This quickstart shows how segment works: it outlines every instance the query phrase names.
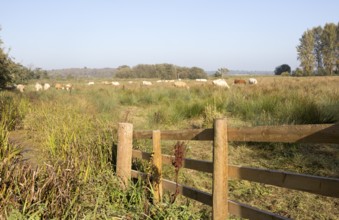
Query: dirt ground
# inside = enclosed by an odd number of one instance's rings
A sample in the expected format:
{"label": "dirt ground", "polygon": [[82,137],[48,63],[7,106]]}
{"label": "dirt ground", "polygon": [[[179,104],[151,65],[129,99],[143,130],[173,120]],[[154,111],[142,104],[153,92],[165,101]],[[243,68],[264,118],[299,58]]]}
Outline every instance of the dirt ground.
{"label": "dirt ground", "polygon": [[22,157],[21,158],[21,162],[26,163],[27,163],[33,168],[31,169],[36,169],[38,166],[43,165],[46,161],[47,163],[46,158],[43,151],[40,147],[38,143],[34,142],[34,141],[26,130],[14,130],[16,131],[11,131],[9,134],[8,140],[11,145],[20,149],[21,151],[20,153]]}

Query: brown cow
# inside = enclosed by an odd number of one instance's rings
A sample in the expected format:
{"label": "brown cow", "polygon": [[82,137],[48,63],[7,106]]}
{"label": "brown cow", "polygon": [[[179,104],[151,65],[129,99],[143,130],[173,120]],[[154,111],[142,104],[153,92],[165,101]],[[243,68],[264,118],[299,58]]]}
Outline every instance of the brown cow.
{"label": "brown cow", "polygon": [[56,85],[55,83],[55,89],[59,90],[60,89],[64,89],[64,85],[63,87],[62,84],[57,83]]}
{"label": "brown cow", "polygon": [[234,82],[234,84],[244,84],[245,86],[246,82],[246,81],[242,79],[235,79]]}

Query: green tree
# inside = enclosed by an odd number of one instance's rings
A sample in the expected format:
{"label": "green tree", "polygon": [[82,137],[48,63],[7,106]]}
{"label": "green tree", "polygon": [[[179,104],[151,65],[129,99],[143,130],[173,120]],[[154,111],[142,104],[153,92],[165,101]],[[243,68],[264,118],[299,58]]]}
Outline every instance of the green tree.
{"label": "green tree", "polygon": [[223,78],[229,71],[227,68],[219,68],[214,75],[215,77],[219,77]]}
{"label": "green tree", "polygon": [[206,73],[202,68],[196,67],[192,67],[191,69],[190,67],[190,72],[188,78],[191,79],[206,78],[207,78],[207,74]]}
{"label": "green tree", "polygon": [[292,72],[292,76],[298,76],[296,77],[303,76],[303,72],[300,68],[296,68],[296,70]]}
{"label": "green tree", "polygon": [[286,64],[283,64],[275,68],[275,72],[274,70],[275,75],[281,75],[283,73],[287,73],[288,75],[291,74],[291,68],[290,66]]}
{"label": "green tree", "polygon": [[117,68],[115,76],[119,78],[136,78],[136,77],[133,71],[130,67],[126,65],[122,65]]}
{"label": "green tree", "polygon": [[11,59],[7,56],[9,55],[5,53],[3,48],[2,47],[2,41],[0,38],[0,89],[4,88],[8,83],[12,82],[13,78],[10,69],[12,63]]}
{"label": "green tree", "polygon": [[319,26],[312,29],[314,36],[314,53],[316,64],[317,73],[321,75],[322,75],[323,69],[323,63],[322,46],[323,46],[322,39],[322,34],[323,30],[321,26]]}
{"label": "green tree", "polygon": [[336,53],[337,41],[337,29],[336,25],[332,23],[327,23],[329,24],[325,24],[321,37],[322,43],[322,51],[323,61],[326,72],[330,75],[332,75],[335,69],[337,61]]}
{"label": "green tree", "polygon": [[299,39],[300,43],[297,47],[298,56],[298,60],[300,60],[300,65],[303,69],[304,75],[311,75],[314,69],[315,65],[315,57],[313,52],[314,50],[314,35],[312,30],[308,30],[303,33],[303,34],[301,38]]}

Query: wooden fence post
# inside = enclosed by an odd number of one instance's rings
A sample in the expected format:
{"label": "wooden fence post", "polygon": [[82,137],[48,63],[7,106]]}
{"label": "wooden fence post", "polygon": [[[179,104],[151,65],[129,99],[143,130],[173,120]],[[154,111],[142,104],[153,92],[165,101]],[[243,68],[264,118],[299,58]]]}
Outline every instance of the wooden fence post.
{"label": "wooden fence post", "polygon": [[213,201],[213,211],[212,215],[214,220],[224,220],[228,218],[228,154],[227,123],[227,119],[214,119],[214,126],[213,161],[213,187],[212,191]]}
{"label": "wooden fence post", "polygon": [[119,123],[118,132],[118,137],[117,158],[117,165],[116,170],[117,176],[121,178],[123,184],[122,185],[123,188],[127,188],[129,182],[131,178],[131,168],[132,156],[133,128],[133,124],[127,123]]}
{"label": "wooden fence post", "polygon": [[162,161],[161,146],[160,142],[161,138],[161,135],[160,130],[154,130],[152,134],[153,144],[153,182],[154,198],[154,202],[161,202],[162,200],[163,191],[162,182]]}

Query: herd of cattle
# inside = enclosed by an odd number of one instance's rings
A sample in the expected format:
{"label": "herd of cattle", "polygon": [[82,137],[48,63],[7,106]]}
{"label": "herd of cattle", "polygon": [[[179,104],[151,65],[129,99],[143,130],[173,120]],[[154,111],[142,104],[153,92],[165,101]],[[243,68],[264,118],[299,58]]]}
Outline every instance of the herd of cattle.
{"label": "herd of cattle", "polygon": [[[186,82],[184,82],[180,80],[159,80],[155,82],[158,83],[171,83],[176,87],[181,88],[185,88],[189,89],[189,87]],[[249,78],[248,81],[247,81],[243,79],[234,79],[233,83],[234,85],[238,84],[239,85],[243,84],[244,85],[249,84],[254,85],[258,83],[256,79],[254,78]],[[56,83],[53,87],[57,90],[63,90],[72,91],[73,87],[72,84],[68,83],[69,84],[64,84]],[[228,88],[229,90],[230,87],[226,81],[225,79],[217,79],[212,81],[212,84],[217,87],[221,87]],[[40,91],[47,90],[51,88],[51,86],[49,83],[39,84],[41,83],[36,83],[34,87],[35,87],[35,91]],[[107,85],[120,86],[120,83],[116,81],[111,82],[105,81],[103,81],[102,84]],[[25,85],[21,84],[17,84],[19,85],[15,85],[15,88],[21,92],[24,92],[25,88]],[[141,84],[143,86],[151,86],[154,84],[150,81],[142,81]],[[196,82],[206,83],[209,81],[206,79],[196,79]],[[91,86],[95,84],[95,82],[88,82],[86,85]],[[126,83],[131,84],[135,83],[136,82],[130,81]]]}
{"label": "herd of cattle", "polygon": [[[34,87],[35,89],[35,91],[45,91],[51,88],[51,85],[48,83],[44,83],[43,85],[39,83],[36,83]],[[59,89],[70,91],[71,91],[73,87],[71,83],[70,85],[69,83],[64,85],[57,83],[56,83],[54,87],[58,90]],[[22,84],[17,84],[19,85],[15,85],[15,88],[21,92],[25,92],[24,91],[26,87],[26,86]]]}

